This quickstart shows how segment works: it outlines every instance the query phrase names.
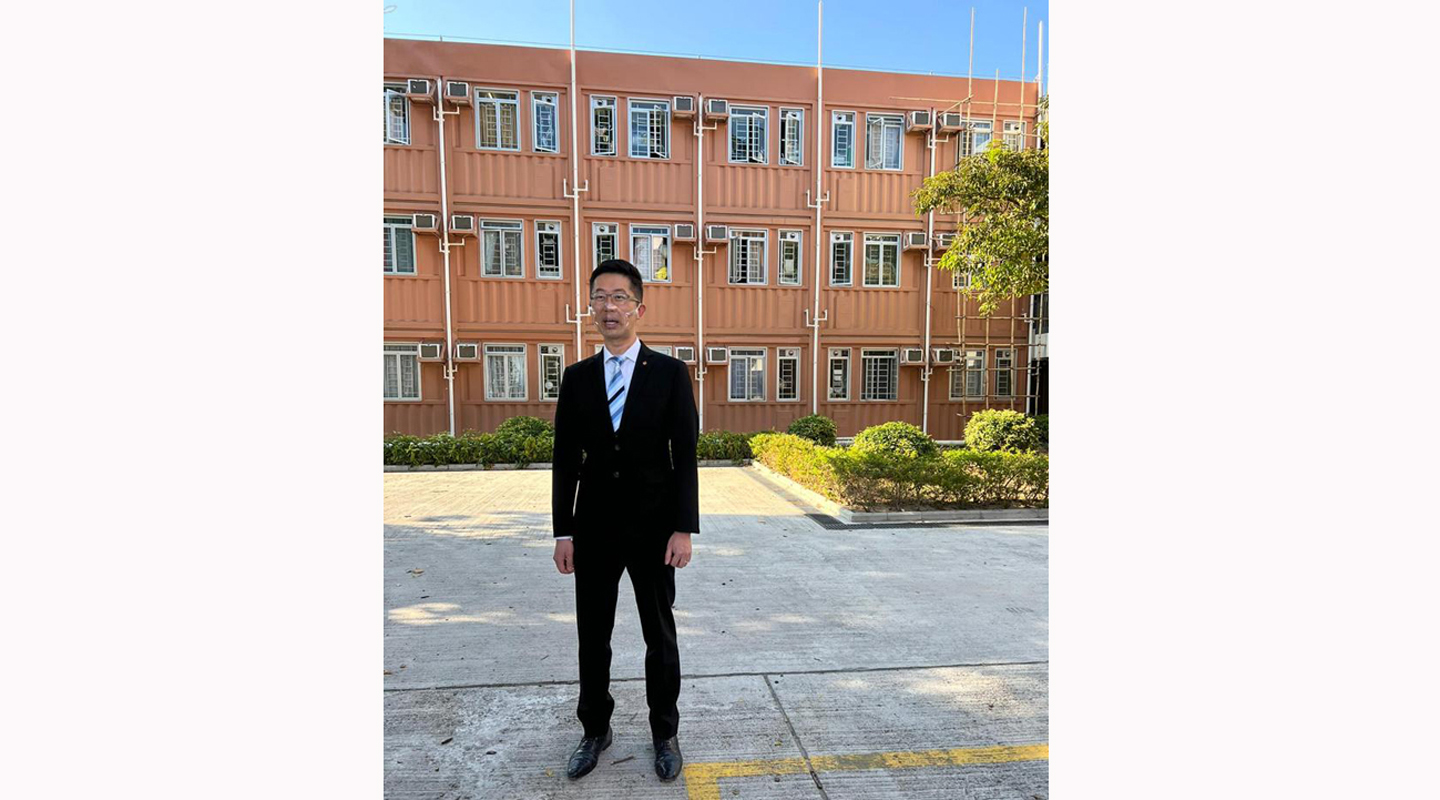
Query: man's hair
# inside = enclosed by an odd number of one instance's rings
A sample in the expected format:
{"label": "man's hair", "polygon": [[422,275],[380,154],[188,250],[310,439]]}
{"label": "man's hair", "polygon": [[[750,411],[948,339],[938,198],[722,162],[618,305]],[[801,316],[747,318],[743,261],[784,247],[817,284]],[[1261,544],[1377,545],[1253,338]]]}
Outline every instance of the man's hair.
{"label": "man's hair", "polygon": [[643,302],[643,279],[638,269],[629,262],[622,259],[611,259],[601,262],[590,275],[590,286],[592,293],[596,278],[601,275],[609,273],[620,274],[628,278],[631,284],[633,292],[637,300]]}

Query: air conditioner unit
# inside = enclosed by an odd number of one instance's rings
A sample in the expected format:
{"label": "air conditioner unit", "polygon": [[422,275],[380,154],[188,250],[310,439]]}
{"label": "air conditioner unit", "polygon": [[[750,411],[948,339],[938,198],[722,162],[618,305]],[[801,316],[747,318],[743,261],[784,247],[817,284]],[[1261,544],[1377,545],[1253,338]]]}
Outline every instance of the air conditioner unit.
{"label": "air conditioner unit", "polygon": [[920,364],[924,362],[924,349],[920,347],[908,347],[901,350],[901,364]]}
{"label": "air conditioner unit", "polygon": [[724,347],[706,347],[706,363],[711,364],[724,364],[728,362],[728,348]]}
{"label": "air conditioner unit", "polygon": [[933,249],[940,250],[947,250],[953,245],[956,235],[953,233],[937,233],[932,242]]}
{"label": "air conditioner unit", "polygon": [[704,115],[706,119],[728,119],[729,113],[729,106],[727,100],[711,98],[706,100],[704,111]]}
{"label": "air conditioner unit", "polygon": [[673,116],[677,118],[689,118],[694,116],[695,110],[695,99],[690,96],[673,96],[672,101]]}
{"label": "air conditioner unit", "polygon": [[692,346],[676,346],[675,351],[675,357],[685,363],[690,364],[695,363],[695,348]]}
{"label": "air conditioner unit", "polygon": [[450,225],[451,232],[461,235],[474,235],[475,231],[475,221],[473,215],[463,214],[456,214],[451,216]]}
{"label": "air conditioner unit", "polygon": [[713,243],[728,243],[728,226],[722,225],[705,225],[705,241]]}
{"label": "air conditioner unit", "polygon": [[455,348],[455,360],[460,361],[480,361],[480,345],[477,343],[456,343]]}
{"label": "air conditioner unit", "polygon": [[926,233],[922,231],[916,231],[914,232],[906,232],[904,235],[904,249],[908,250],[915,249],[922,249],[927,247],[928,242]]}
{"label": "air conditioner unit", "polygon": [[938,124],[939,130],[944,131],[959,131],[963,129],[964,125],[964,114],[956,112],[946,112],[939,115]]}
{"label": "air conditioner unit", "polygon": [[407,82],[407,98],[413,101],[428,102],[433,102],[433,95],[434,87],[431,81],[427,79],[409,79]]}
{"label": "air conditioner unit", "polygon": [[932,116],[930,111],[911,111],[908,116],[908,126],[907,130],[911,132],[924,131],[929,131],[932,127],[933,123]]}
{"label": "air conditioner unit", "polygon": [[954,362],[955,354],[955,350],[950,348],[933,348],[933,361],[938,364],[949,364]]}
{"label": "air conditioner unit", "polygon": [[473,102],[469,83],[461,81],[446,81],[444,96],[446,100],[459,105],[469,105]]}
{"label": "air conditioner unit", "polygon": [[675,241],[695,241],[695,228],[694,224],[676,224],[674,230],[674,237]]}
{"label": "air conditioner unit", "polygon": [[437,232],[438,228],[438,219],[436,214],[430,213],[417,213],[412,216],[412,227],[415,232]]}
{"label": "air conditioner unit", "polygon": [[419,345],[419,361],[442,361],[444,358],[443,343],[437,342],[426,342]]}

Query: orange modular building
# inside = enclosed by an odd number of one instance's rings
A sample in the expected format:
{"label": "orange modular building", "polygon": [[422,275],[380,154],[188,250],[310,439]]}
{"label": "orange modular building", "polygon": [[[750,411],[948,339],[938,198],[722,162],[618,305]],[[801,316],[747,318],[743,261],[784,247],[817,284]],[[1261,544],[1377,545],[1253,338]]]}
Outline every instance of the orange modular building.
{"label": "orange modular building", "polygon": [[1044,338],[1026,300],[985,319],[957,291],[957,276],[933,267],[956,228],[953,215],[915,216],[910,196],[926,176],[952,168],[960,157],[998,137],[1009,147],[1035,147],[1037,83],[577,51],[554,49],[387,39],[384,44],[384,271],[385,431],[418,434],[494,429],[503,419],[520,414],[552,419],[562,368],[602,346],[588,318],[588,273],[605,257],[626,258],[646,276],[641,339],[690,363],[703,430],[782,430],[794,419],[817,412],[836,420],[841,437],[892,419],[912,422],[940,440],[960,439],[968,415],[985,407],[1035,411]]}

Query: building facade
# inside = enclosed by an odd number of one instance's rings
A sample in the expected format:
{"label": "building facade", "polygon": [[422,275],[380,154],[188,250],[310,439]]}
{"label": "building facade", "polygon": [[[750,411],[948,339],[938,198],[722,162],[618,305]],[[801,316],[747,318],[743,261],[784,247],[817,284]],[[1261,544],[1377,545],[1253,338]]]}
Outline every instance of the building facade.
{"label": "building facade", "polygon": [[505,418],[523,414],[552,420],[563,366],[593,354],[602,343],[587,316],[589,272],[606,257],[626,258],[646,276],[642,341],[689,362],[703,430],[783,430],[792,420],[815,411],[836,420],[841,437],[889,420],[911,421],[940,440],[959,439],[968,415],[984,407],[1035,411],[1042,341],[1033,298],[1018,300],[986,319],[958,291],[959,276],[933,267],[956,228],[953,215],[915,216],[910,195],[923,181],[998,137],[1009,147],[1034,147],[1038,84],[582,51],[569,50],[387,39],[384,44],[384,431],[416,434],[494,429]]}

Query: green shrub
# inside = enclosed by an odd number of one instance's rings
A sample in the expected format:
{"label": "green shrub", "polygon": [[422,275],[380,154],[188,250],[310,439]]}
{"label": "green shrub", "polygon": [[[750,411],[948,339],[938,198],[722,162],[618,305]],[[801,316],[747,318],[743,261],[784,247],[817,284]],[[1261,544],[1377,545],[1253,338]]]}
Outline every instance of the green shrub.
{"label": "green shrub", "polygon": [[868,428],[857,434],[850,448],[857,453],[882,452],[901,456],[920,457],[934,456],[939,450],[933,438],[914,425],[899,421],[892,421]]}
{"label": "green shrub", "polygon": [[992,409],[975,412],[965,424],[964,437],[968,449],[979,451],[1030,452],[1046,449],[1048,436],[1048,416],[1042,421],[1035,417],[1029,417],[1017,411]]}
{"label": "green shrub", "polygon": [[739,461],[753,457],[747,435],[725,431],[713,431],[700,434],[697,441],[697,460],[726,460]]}
{"label": "green shrub", "polygon": [[804,438],[789,434],[762,434],[750,441],[757,461],[844,506],[863,509],[932,507],[955,508],[990,506],[1016,507],[1045,506],[1048,500],[1048,457],[1038,453],[978,452],[966,450],[952,450],[929,456],[904,455],[878,449],[864,450],[821,447]]}
{"label": "green shrub", "polygon": [[837,434],[837,429],[834,421],[824,415],[816,414],[811,414],[795,420],[788,427],[787,432],[810,440],[820,445],[829,447],[835,445]]}
{"label": "green shrub", "polygon": [[521,438],[548,434],[553,436],[554,428],[553,424],[546,420],[531,416],[516,416],[507,419],[500,423],[495,432],[497,435]]}

